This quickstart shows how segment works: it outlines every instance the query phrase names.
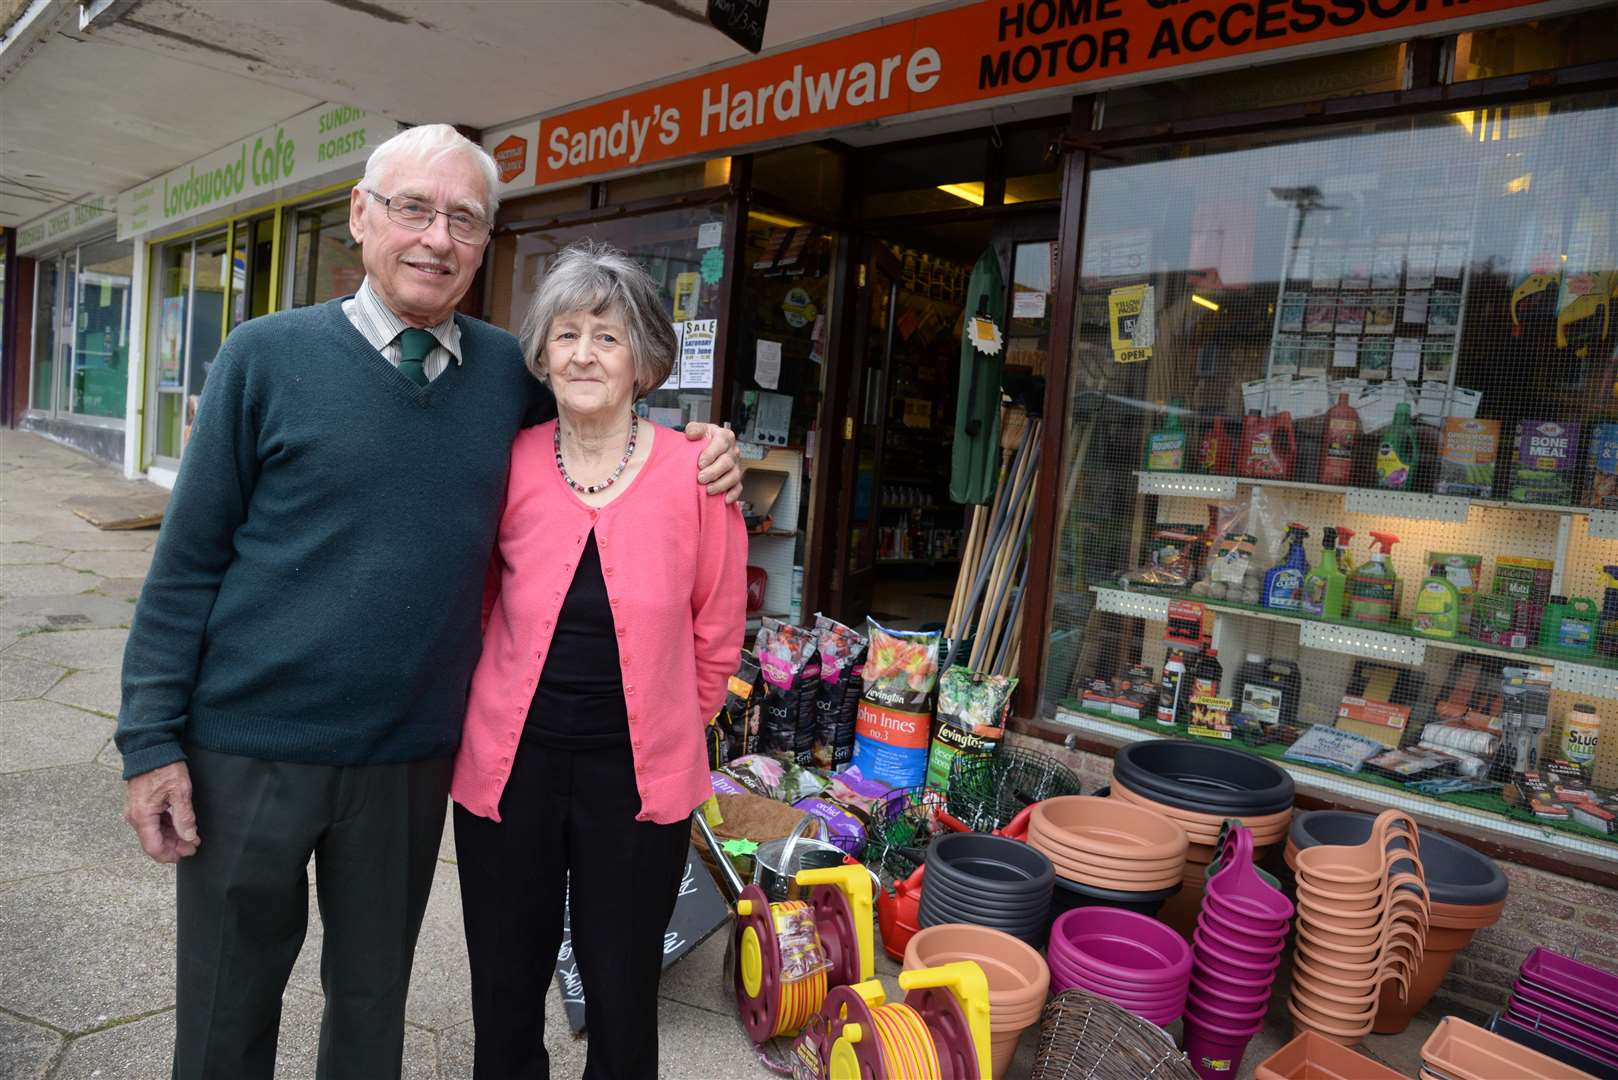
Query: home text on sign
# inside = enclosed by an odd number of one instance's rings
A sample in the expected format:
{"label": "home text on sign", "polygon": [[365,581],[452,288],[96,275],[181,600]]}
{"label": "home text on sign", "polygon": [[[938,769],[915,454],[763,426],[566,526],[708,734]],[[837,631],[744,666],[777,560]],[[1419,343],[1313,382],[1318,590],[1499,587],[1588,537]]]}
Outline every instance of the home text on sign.
{"label": "home text on sign", "polygon": [[[792,49],[544,117],[538,123],[535,161],[512,178],[511,187],[543,186],[680,159],[710,155],[800,134],[817,134],[895,116],[927,112],[1018,94],[1356,38],[1493,12],[1529,14],[1545,0],[987,0]],[[485,144],[491,148],[512,135],[536,135],[532,122],[491,131]]]}

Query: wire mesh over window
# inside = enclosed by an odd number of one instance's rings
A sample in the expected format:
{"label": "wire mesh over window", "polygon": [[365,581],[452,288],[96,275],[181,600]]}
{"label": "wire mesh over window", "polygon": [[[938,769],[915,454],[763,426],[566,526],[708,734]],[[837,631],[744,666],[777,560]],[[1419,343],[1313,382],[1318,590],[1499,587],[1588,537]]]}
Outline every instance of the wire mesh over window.
{"label": "wire mesh over window", "polygon": [[1043,714],[1085,728],[1114,724],[1213,739],[1383,787],[1532,821],[1608,851],[1618,783],[1618,259],[1618,109],[1609,95],[1097,157],[1089,178]]}

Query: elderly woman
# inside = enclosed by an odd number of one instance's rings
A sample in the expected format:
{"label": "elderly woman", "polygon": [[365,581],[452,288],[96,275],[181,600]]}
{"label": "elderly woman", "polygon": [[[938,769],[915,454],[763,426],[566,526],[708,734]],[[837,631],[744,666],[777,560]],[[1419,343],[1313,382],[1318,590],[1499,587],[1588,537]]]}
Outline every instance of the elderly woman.
{"label": "elderly woman", "polygon": [[632,259],[609,247],[582,244],[563,251],[532,302],[525,330],[528,365],[555,393],[559,420],[521,432],[515,443],[487,597],[483,651],[471,683],[468,712],[453,781],[455,837],[471,966],[477,1079],[548,1077],[550,1064],[543,1044],[544,998],[560,945],[566,896],[571,892],[571,940],[584,982],[589,1038],[586,1077],[628,1080],[657,1074],[657,993],[663,943],[687,856],[689,815],[711,792],[702,735],[737,661],[744,627],[746,535],[738,510],[688,482],[701,447],[635,415],[635,400],[667,379],[676,343],[652,279]]}

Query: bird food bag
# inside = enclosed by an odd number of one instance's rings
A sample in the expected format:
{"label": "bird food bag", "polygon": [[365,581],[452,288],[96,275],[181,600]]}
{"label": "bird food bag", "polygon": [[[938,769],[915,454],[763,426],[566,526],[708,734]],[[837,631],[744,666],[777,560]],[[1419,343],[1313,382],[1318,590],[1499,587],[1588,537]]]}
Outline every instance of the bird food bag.
{"label": "bird food bag", "polygon": [[998,750],[1004,737],[1004,721],[1017,680],[1010,676],[976,674],[957,664],[940,678],[937,712],[939,721],[928,758],[927,786],[939,791],[947,791],[953,763],[960,758],[990,758]]}
{"label": "bird food bag", "polygon": [[900,787],[918,787],[925,781],[931,717],[931,699],[937,680],[940,631],[898,631],[885,628],[869,619],[870,641],[862,674],[863,690],[857,713],[853,762],[865,777]]}
{"label": "bird food bag", "polygon": [[860,670],[865,660],[868,643],[866,638],[851,628],[823,615],[817,615],[815,624],[820,660],[820,681],[816,704],[815,736],[812,750],[814,766],[825,769],[842,768],[852,761],[858,703],[863,689]]}
{"label": "bird food bag", "polygon": [[814,632],[765,617],[756,638],[755,649],[761,668],[763,689],[757,750],[802,765],[811,765],[814,734],[815,704],[819,689],[819,654]]}

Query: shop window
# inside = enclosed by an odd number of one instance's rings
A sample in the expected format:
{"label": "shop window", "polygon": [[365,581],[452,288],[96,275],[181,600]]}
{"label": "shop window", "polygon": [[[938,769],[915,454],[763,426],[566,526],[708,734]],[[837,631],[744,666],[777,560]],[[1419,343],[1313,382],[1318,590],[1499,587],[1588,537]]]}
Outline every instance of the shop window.
{"label": "shop window", "polygon": [[1223,114],[1244,112],[1293,103],[1397,90],[1403,86],[1406,44],[1393,44],[1349,52],[1313,57],[1197,77],[1162,80],[1106,93],[1102,122],[1105,128],[1122,128]]}
{"label": "shop window", "polygon": [[[1599,613],[1618,611],[1618,581],[1602,572],[1618,563],[1618,319],[1617,98],[1603,95],[1478,114],[1440,114],[1296,136],[1173,145],[1111,156],[1093,165],[1081,257],[1043,701],[1045,716],[1103,734],[1117,725],[1220,741],[1304,770],[1320,768],[1364,781],[1363,793],[1421,794],[1564,831],[1587,850],[1612,851],[1601,813],[1580,813],[1567,796],[1534,808],[1532,771],[1602,800],[1618,785],[1618,641]],[[1322,546],[1330,530],[1350,565]]]}
{"label": "shop window", "polygon": [[254,221],[240,221],[235,225],[231,275],[230,329],[249,319],[269,313],[272,309],[272,276],[274,237],[274,216],[266,216]]}
{"label": "shop window", "polygon": [[664,197],[724,186],[729,183],[731,158],[725,157],[664,170],[628,176],[606,182],[606,200],[609,205],[621,205],[659,197]]}
{"label": "shop window", "polygon": [[495,294],[510,289],[508,330],[521,334],[530,303],[554,258],[568,245],[586,239],[613,245],[640,261],[660,285],[665,310],[682,338],[682,356],[667,383],[643,398],[643,415],[666,425],[709,419],[713,392],[719,312],[726,274],[722,203],[517,234],[509,264],[497,262]]}
{"label": "shop window", "polygon": [[837,216],[842,212],[845,171],[844,155],[822,146],[805,145],[755,155],[752,164],[751,182],[754,189],[772,196],[787,205],[816,211],[823,216]]}
{"label": "shop window", "polygon": [[77,278],[75,326],[69,408],[77,415],[123,420],[127,393],[133,246],[110,239],[80,248]]}
{"label": "shop window", "polygon": [[156,378],[152,444],[158,458],[173,460],[181,457],[211,363],[222,344],[226,326],[226,295],[231,279],[231,251],[226,233],[164,244],[158,255],[158,280],[153,313]]}
{"label": "shop window", "polygon": [[33,318],[33,351],[29,403],[31,410],[50,411],[54,404],[54,376],[59,369],[58,354],[61,349],[68,347],[63,340],[66,320],[61,292],[65,278],[70,279],[70,273],[66,272],[63,258],[42,258],[36,263],[35,308]]}
{"label": "shop window", "polygon": [[1618,19],[1610,6],[1586,12],[1460,34],[1456,37],[1453,79],[1458,82],[1579,65],[1618,58]]}
{"label": "shop window", "polygon": [[989,149],[987,135],[979,132],[967,136],[865,150],[860,159],[862,182],[860,210],[863,217],[876,218],[983,206]]}
{"label": "shop window", "polygon": [[544,192],[506,201],[501,204],[497,217],[502,226],[512,223],[526,221],[542,221],[563,214],[590,209],[590,185],[584,184],[553,191]]}
{"label": "shop window", "polygon": [[295,211],[292,229],[292,254],[288,293],[290,307],[308,306],[356,292],[365,275],[360,247],[353,240],[349,230],[349,202],[346,197],[340,201]]}

